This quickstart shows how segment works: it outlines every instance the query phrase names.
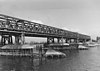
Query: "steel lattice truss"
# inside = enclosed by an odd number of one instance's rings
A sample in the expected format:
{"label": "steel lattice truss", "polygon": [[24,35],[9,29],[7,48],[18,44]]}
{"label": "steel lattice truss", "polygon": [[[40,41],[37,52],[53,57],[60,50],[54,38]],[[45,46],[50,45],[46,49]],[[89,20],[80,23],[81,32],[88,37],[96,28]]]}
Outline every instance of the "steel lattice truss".
{"label": "steel lattice truss", "polygon": [[77,33],[78,32],[73,32],[61,29],[54,27],[49,26],[37,23],[25,20],[13,17],[1,14],[0,15],[0,30],[14,31],[17,32],[23,32],[28,34],[29,33],[34,34],[34,33],[38,34],[43,35],[46,37],[46,35],[53,36],[53,37],[57,37],[72,38],[87,39],[90,39],[90,36],[85,35]]}

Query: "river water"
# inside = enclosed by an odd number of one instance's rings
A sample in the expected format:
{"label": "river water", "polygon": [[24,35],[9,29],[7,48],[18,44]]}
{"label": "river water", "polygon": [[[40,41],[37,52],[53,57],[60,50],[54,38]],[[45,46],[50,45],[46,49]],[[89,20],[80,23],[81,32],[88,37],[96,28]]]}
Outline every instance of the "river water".
{"label": "river water", "polygon": [[30,57],[18,57],[8,56],[10,57],[6,56],[0,56],[0,71],[100,71],[100,46],[96,46],[98,47],[89,48],[89,50],[70,50],[64,51],[67,55],[67,57],[66,58],[54,59],[41,59],[43,60],[39,59],[41,60],[37,59],[34,59]]}

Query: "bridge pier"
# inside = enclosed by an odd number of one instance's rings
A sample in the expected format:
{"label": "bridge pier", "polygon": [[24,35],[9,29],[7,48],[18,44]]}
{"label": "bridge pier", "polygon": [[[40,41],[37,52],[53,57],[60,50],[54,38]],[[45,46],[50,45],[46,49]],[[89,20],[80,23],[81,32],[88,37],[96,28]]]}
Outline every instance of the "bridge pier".
{"label": "bridge pier", "polygon": [[50,37],[47,37],[47,43],[49,44],[50,43],[54,43],[54,38]]}
{"label": "bridge pier", "polygon": [[24,44],[25,42],[25,34],[23,32],[21,35],[21,44]]}
{"label": "bridge pier", "polygon": [[84,38],[83,43],[86,43],[88,41],[85,39]]}
{"label": "bridge pier", "polygon": [[72,42],[70,37],[68,41],[69,41],[70,44]]}
{"label": "bridge pier", "polygon": [[57,38],[57,42],[59,43],[63,43],[64,41],[63,42],[64,38],[63,37],[61,38]]}
{"label": "bridge pier", "polygon": [[76,37],[74,40],[74,43],[79,43],[79,41]]}
{"label": "bridge pier", "polygon": [[72,41],[72,39],[71,38],[67,38],[66,43],[71,43]]}
{"label": "bridge pier", "polygon": [[[57,43],[64,43],[64,40],[66,41],[65,42],[68,42],[68,39],[65,39],[63,37],[61,38],[57,38]],[[47,41],[48,45],[50,43],[55,43],[54,38],[50,37],[47,37]]]}
{"label": "bridge pier", "polygon": [[1,45],[12,44],[13,44],[12,36],[10,35],[1,35]]}
{"label": "bridge pier", "polygon": [[79,39],[79,42],[84,43],[88,41],[84,39]]}
{"label": "bridge pier", "polygon": [[65,43],[68,43],[68,38],[66,38],[65,41]]}
{"label": "bridge pier", "polygon": [[20,36],[16,35],[15,38],[15,44],[19,44],[19,42]]}
{"label": "bridge pier", "polygon": [[74,38],[68,38],[64,41],[66,41],[66,43],[78,43],[78,39]]}
{"label": "bridge pier", "polygon": [[20,44],[18,43],[24,44],[25,42],[25,36],[22,32],[22,34],[18,35],[15,36],[15,44]]}
{"label": "bridge pier", "polygon": [[82,43],[83,43],[83,40],[79,39],[78,41]]}
{"label": "bridge pier", "polygon": [[79,43],[79,39],[77,38],[76,42]]}
{"label": "bridge pier", "polygon": [[8,45],[9,43],[12,44],[13,44],[13,40],[11,35],[9,35],[8,41]]}

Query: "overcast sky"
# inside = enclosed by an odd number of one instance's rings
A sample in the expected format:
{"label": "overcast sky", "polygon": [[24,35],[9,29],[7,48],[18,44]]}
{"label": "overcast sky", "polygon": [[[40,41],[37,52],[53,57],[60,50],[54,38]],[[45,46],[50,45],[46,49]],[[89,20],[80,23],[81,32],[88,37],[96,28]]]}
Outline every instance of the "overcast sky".
{"label": "overcast sky", "polygon": [[41,23],[44,24],[57,27],[60,28],[66,29],[77,32],[89,35],[93,37],[94,39],[96,36],[100,36],[100,0],[0,0],[0,13],[3,14],[12,16],[28,20],[32,21],[36,21]]}

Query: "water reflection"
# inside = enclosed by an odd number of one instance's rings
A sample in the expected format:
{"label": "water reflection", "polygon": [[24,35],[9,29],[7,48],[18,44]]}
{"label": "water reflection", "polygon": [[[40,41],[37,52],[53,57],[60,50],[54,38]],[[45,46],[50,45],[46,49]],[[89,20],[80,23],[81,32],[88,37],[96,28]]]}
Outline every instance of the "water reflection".
{"label": "water reflection", "polygon": [[67,50],[62,52],[66,53],[67,57],[66,58],[54,59],[34,59],[30,57],[20,57],[4,56],[0,56],[0,71],[100,71],[100,47],[94,47],[96,48],[91,48],[88,50]]}
{"label": "water reflection", "polygon": [[39,65],[38,61],[39,62],[38,60],[34,60],[30,57],[15,57],[9,56],[11,57],[6,56],[5,58],[5,56],[1,56],[0,59],[0,65],[1,71],[37,71],[39,67],[38,65]]}

